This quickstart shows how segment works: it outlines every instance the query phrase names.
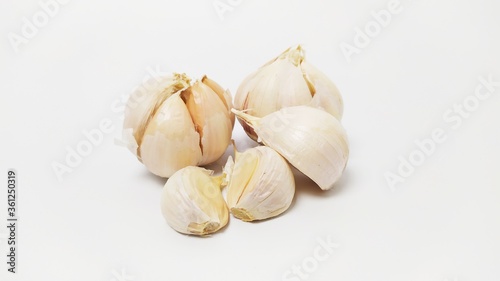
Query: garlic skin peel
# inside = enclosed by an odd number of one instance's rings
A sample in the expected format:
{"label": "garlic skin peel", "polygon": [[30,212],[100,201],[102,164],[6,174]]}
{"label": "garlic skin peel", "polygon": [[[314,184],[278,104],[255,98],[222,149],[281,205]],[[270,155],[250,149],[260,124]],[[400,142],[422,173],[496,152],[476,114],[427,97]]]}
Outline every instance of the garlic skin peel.
{"label": "garlic skin peel", "polygon": [[230,93],[225,91],[216,83],[205,76],[193,83],[185,74],[173,74],[173,75],[150,79],[131,95],[126,105],[123,133],[123,140],[129,149],[152,173],[164,177],[170,177],[173,173],[186,166],[208,164],[217,160],[225,151],[230,142],[232,130],[234,123],[234,116],[230,111],[232,105]]}
{"label": "garlic skin peel", "polygon": [[222,177],[213,177],[211,171],[199,167],[189,166],[174,173],[167,181],[162,191],[161,200],[161,208],[163,216],[169,225],[175,230],[181,233],[193,235],[205,235],[213,233],[224,227],[228,222],[229,212],[221,192]]}
{"label": "garlic skin peel", "polygon": [[[272,149],[264,146],[249,149],[242,153],[235,151],[235,161],[231,171],[227,172],[228,176],[227,197],[227,203],[231,213],[237,218],[246,221],[261,220],[270,218],[279,215],[288,209],[293,199],[295,191],[295,184],[293,175],[290,167],[284,158]],[[229,165],[233,164],[228,161]]]}
{"label": "garlic skin peel", "polygon": [[[343,113],[343,101],[340,93],[336,86],[328,77],[305,60],[304,49],[299,45],[285,51],[277,57],[258,69],[257,71],[246,77],[239,87],[236,93],[234,103],[235,108],[257,117],[263,117],[282,108],[286,107],[302,105],[307,105],[325,110],[334,116],[340,121]],[[245,130],[252,139],[256,140],[257,136],[246,124],[242,123]]]}
{"label": "garlic skin peel", "polygon": [[291,163],[296,168],[314,181],[323,190],[329,190],[340,177],[346,166],[349,153],[348,142],[345,130],[336,118],[322,110],[307,106],[295,106],[281,109],[262,118],[255,117],[233,109],[238,118],[253,128],[261,142],[275,150]]}

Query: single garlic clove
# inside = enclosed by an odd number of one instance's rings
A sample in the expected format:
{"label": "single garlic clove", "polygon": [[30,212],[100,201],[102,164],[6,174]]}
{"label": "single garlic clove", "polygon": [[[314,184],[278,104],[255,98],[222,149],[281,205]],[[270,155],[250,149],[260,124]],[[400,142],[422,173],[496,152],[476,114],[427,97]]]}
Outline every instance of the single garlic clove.
{"label": "single garlic clove", "polygon": [[255,117],[234,109],[233,112],[243,121],[253,128],[261,141],[266,145],[275,150],[300,171],[317,183],[322,190],[330,190],[334,184],[341,176],[346,166],[349,153],[348,142],[346,133],[338,120],[330,114],[322,110],[307,106],[295,106],[281,109],[262,118]]}
{"label": "single garlic clove", "polygon": [[232,124],[233,127],[234,125],[235,120],[235,116],[231,111],[231,110],[233,106],[231,92],[230,94],[229,90],[225,90],[218,84],[214,81],[209,78],[206,75],[202,77],[201,82],[212,89],[219,97],[224,103],[230,117]]}
{"label": "single garlic clove", "polygon": [[[125,107],[124,130],[132,130],[132,134],[138,149],[140,147],[145,130],[152,116],[165,100],[166,100],[173,94],[189,87],[190,79],[184,74],[175,74],[170,76],[157,77],[151,78],[146,81],[133,92],[129,98]],[[136,150],[133,150],[133,145],[129,149],[140,159],[140,152]],[[123,140],[127,142],[128,136]],[[126,134],[130,134],[130,132],[126,132]]]}
{"label": "single garlic clove", "polygon": [[305,79],[309,81],[313,88],[315,92],[312,99],[308,105],[318,108],[322,109],[336,117],[339,121],[342,119],[343,111],[343,100],[341,95],[338,89],[332,81],[324,74],[315,67],[306,61],[304,61],[301,66],[304,73]]}
{"label": "single garlic clove", "polygon": [[178,170],[186,166],[197,165],[202,157],[202,151],[199,145],[200,137],[193,124],[188,110],[179,93],[174,94],[163,103],[151,119],[144,134],[140,151],[143,164],[153,173],[160,176],[168,177]]}
{"label": "single garlic clove", "polygon": [[185,74],[176,74],[169,76],[149,79],[130,97],[126,108],[122,144],[128,148],[153,173],[163,177],[168,177],[181,168],[191,165],[198,165],[209,164],[222,156],[230,142],[232,129],[234,124],[234,114],[230,112],[231,98],[219,85],[205,76],[193,84]]}
{"label": "single garlic clove", "polygon": [[[232,214],[236,217],[244,221],[263,220],[279,215],[288,209],[293,199],[295,191],[295,186],[293,174],[287,162],[279,154],[269,147],[262,146],[249,149],[242,153],[235,152],[235,161],[231,172],[226,172],[229,176],[229,181],[227,189],[227,203]],[[228,165],[233,164],[229,160]]]}
{"label": "single garlic clove", "polygon": [[198,164],[202,165],[216,161],[224,153],[230,142],[233,125],[228,111],[223,101],[219,98],[213,98],[218,96],[210,87],[198,81],[189,88],[183,91],[181,95],[190,113],[197,132],[200,134],[200,145],[202,152],[202,157]]}
{"label": "single garlic clove", "polygon": [[311,95],[304,79],[300,68],[295,66],[292,62],[284,59],[279,59],[268,66],[261,69],[253,78],[249,83],[246,96],[247,100],[246,106],[250,114],[260,117],[275,111],[283,107],[290,106],[299,105],[307,103],[311,100]]}
{"label": "single garlic clove", "polygon": [[[247,77],[244,80],[240,85],[235,96],[234,107],[247,113],[257,117],[263,117],[273,112],[285,107],[303,105],[307,105],[323,109],[331,114],[340,120],[342,116],[343,106],[342,99],[338,90],[332,82],[322,73],[310,64],[306,62],[303,48],[300,45],[293,48],[289,48],[277,57],[269,62]],[[240,122],[249,136],[254,140],[258,139],[254,131],[248,126],[242,122]]]}
{"label": "single garlic clove", "polygon": [[205,235],[213,233],[221,229],[228,223],[229,211],[220,190],[221,188],[221,177],[212,177],[212,171],[207,170],[199,167],[188,166],[178,171],[171,176],[166,183],[162,191],[161,200],[161,208],[163,216],[169,225],[175,230],[181,233],[195,235]]}

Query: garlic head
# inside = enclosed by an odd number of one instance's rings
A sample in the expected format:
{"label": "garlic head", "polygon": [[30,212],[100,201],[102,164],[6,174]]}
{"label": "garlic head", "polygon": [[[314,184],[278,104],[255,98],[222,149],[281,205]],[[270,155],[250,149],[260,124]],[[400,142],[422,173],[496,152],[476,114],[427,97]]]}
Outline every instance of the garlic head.
{"label": "garlic head", "polygon": [[173,173],[186,166],[210,164],[220,158],[230,143],[232,130],[234,123],[234,116],[230,111],[232,105],[230,93],[225,91],[216,83],[205,76],[193,83],[185,74],[172,74],[174,75],[150,79],[135,91],[129,98],[125,112],[123,139],[129,149],[152,173],[164,177],[170,177]]}

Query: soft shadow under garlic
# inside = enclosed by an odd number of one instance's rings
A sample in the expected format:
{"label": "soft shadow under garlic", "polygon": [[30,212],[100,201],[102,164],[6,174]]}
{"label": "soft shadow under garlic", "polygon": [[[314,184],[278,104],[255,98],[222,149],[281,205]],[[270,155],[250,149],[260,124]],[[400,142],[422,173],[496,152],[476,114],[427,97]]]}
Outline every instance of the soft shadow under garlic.
{"label": "soft shadow under garlic", "polygon": [[302,196],[311,196],[323,198],[327,198],[331,197],[336,196],[345,189],[349,181],[349,169],[347,168],[343,173],[341,177],[334,185],[332,189],[328,190],[321,190],[317,184],[304,174],[292,166],[292,171],[295,179],[296,187],[296,195],[293,202],[291,208],[294,205],[296,200]]}
{"label": "soft shadow under garlic", "polygon": [[146,169],[148,168],[143,168],[145,169],[141,169],[141,173],[139,174],[139,178],[144,180],[144,186],[149,186],[147,183],[148,181],[153,182],[155,183],[154,188],[163,188],[167,180],[166,178],[153,174]]}

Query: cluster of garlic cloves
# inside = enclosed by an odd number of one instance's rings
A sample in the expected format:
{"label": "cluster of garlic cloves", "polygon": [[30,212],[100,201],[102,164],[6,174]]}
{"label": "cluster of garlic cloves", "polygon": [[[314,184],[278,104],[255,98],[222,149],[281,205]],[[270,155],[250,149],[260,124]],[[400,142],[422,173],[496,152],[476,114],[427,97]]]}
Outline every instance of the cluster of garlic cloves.
{"label": "cluster of garlic cloves", "polygon": [[129,149],[152,173],[164,177],[169,177],[181,168],[212,163],[222,156],[229,144],[234,123],[234,116],[230,111],[232,104],[230,94],[214,81],[205,76],[193,83],[185,74],[172,74],[174,75],[157,78],[153,78],[132,94],[128,101],[125,113],[123,139]]}
{"label": "cluster of garlic cloves", "polygon": [[[281,215],[289,209],[295,196],[295,180],[291,168],[294,167],[312,180],[323,190],[330,190],[340,178],[346,167],[349,155],[349,146],[346,132],[340,122],[343,114],[343,100],[337,88],[327,76],[306,61],[303,48],[299,45],[288,49],[247,77],[238,88],[233,106],[231,94],[214,81],[205,76],[193,82],[184,74],[175,74],[149,79],[131,95],[126,107],[122,143],[154,174],[168,178],[161,192],[161,210],[166,223],[179,233],[198,236],[205,236],[217,232],[227,225],[231,216],[245,222],[269,219]],[[221,158],[231,141],[236,116],[249,137],[262,145],[239,152],[233,141],[234,159],[229,156],[220,176],[200,166],[212,163]]]}
{"label": "cluster of garlic cloves", "polygon": [[[244,111],[249,114],[256,117],[263,117],[271,113],[286,107],[302,105],[306,105],[321,109],[331,114],[339,120],[341,120],[343,112],[343,101],[338,89],[332,81],[324,74],[315,67],[305,60],[305,56],[303,48],[299,45],[285,51],[277,57],[261,67],[255,72],[251,74],[242,82],[237,91],[235,97],[234,106],[237,110]],[[257,140],[256,134],[246,123],[242,122],[243,127],[247,133],[252,139]]]}
{"label": "cluster of garlic cloves", "polygon": [[[295,191],[294,177],[288,163],[275,151],[268,147],[262,146],[249,149],[242,153],[235,151],[235,162],[230,156],[221,176],[212,176],[213,172],[200,167],[188,166],[174,173],[167,181],[162,191],[161,204],[162,213],[166,221],[172,228],[181,233],[202,236],[216,232],[227,224],[229,211],[237,218],[245,221],[262,220],[274,217],[286,211],[292,203]],[[221,188],[227,185],[227,205],[222,195]]]}

